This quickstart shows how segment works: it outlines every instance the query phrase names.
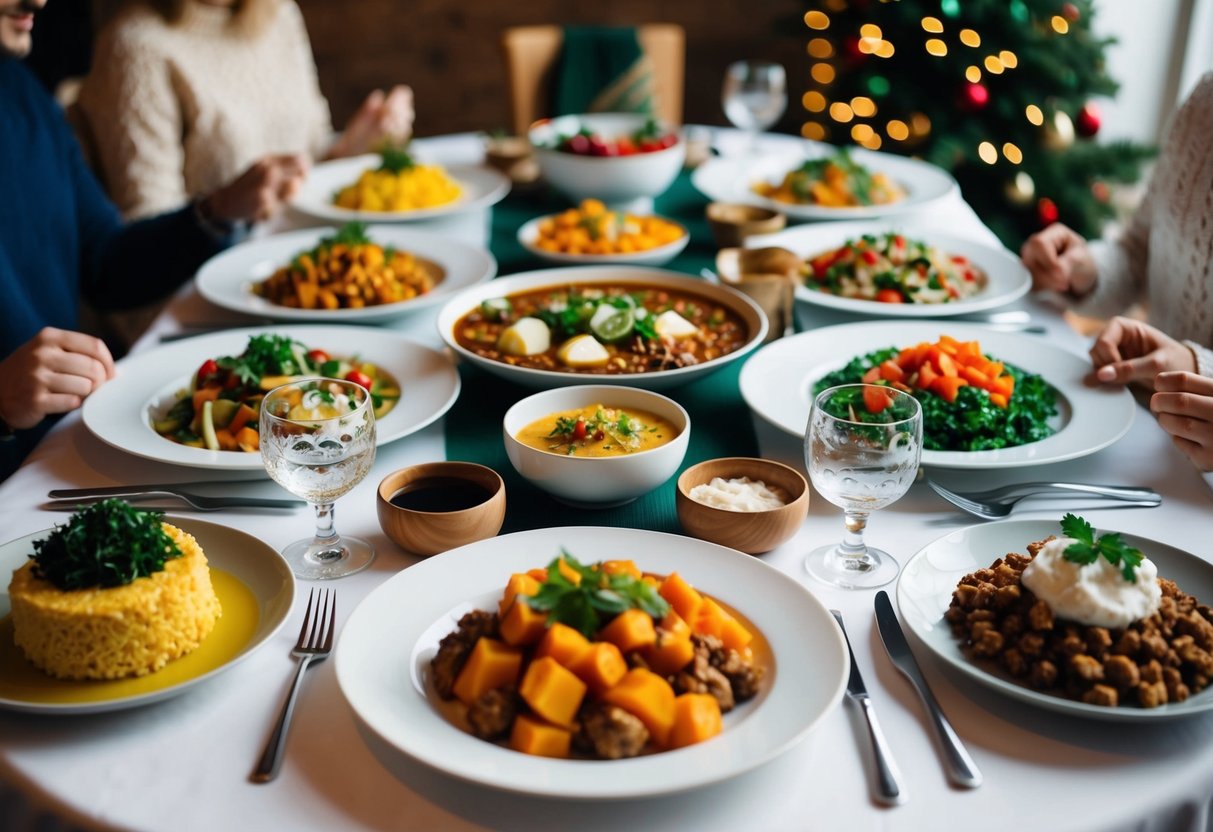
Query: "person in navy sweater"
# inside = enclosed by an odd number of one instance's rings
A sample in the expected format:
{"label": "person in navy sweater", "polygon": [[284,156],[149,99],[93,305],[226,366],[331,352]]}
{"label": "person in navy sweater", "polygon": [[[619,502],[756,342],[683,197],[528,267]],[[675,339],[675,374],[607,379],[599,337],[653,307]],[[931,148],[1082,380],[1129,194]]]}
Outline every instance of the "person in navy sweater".
{"label": "person in navy sweater", "polygon": [[99,308],[120,309],[140,305],[166,295],[192,276],[201,262],[233,242],[242,227],[273,215],[294,195],[306,171],[306,160],[298,156],[269,156],[257,162],[232,183],[173,212],[126,225],[87,166],[62,111],[19,60],[30,53],[35,16],[47,0],[0,0],[0,481],[12,473],[53,422],[53,417],[78,408],[86,397],[114,375],[114,361],[103,341],[78,331],[78,297],[83,296]]}

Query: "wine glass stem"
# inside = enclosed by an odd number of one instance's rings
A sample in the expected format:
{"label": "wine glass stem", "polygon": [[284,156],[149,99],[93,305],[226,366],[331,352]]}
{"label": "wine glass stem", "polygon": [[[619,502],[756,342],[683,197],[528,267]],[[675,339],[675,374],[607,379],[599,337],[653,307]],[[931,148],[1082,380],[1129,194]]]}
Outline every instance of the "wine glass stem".
{"label": "wine glass stem", "polygon": [[758,138],[761,131],[757,129],[747,130],[747,139],[746,156],[753,156],[757,155]]}
{"label": "wine glass stem", "polygon": [[839,554],[845,557],[864,558],[867,554],[867,548],[863,538],[863,533],[865,529],[868,516],[867,512],[845,511],[844,517],[845,531],[843,540],[838,549]]}
{"label": "wine glass stem", "polygon": [[338,537],[334,524],[335,506],[333,502],[314,504],[316,516],[315,544],[321,546],[333,543]]}

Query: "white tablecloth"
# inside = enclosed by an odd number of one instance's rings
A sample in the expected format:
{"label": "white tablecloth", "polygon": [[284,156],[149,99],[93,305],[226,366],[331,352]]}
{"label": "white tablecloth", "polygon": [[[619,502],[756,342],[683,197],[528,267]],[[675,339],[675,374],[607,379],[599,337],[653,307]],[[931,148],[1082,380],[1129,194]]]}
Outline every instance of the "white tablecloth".
{"label": "white tablecloth", "polygon": [[[280,778],[265,786],[247,780],[294,667],[288,655],[302,611],[302,591],[285,629],[246,661],[173,700],[123,713],[62,718],[0,713],[0,829],[125,828],[144,830],[498,829],[930,830],[966,827],[988,830],[1209,830],[1213,789],[1213,716],[1138,727],[1070,719],[1011,701],[947,670],[914,644],[934,691],[985,775],[985,785],[974,791],[955,790],[945,781],[919,701],[888,660],[873,625],[872,591],[839,591],[812,581],[800,566],[809,548],[840,537],[840,512],[816,498],[800,534],[762,559],[804,583],[825,605],[842,610],[858,662],[906,783],[909,801],[898,808],[883,808],[870,801],[858,714],[845,704],[832,712],[805,741],[768,765],[733,780],[692,793],[652,799],[592,804],[511,795],[447,778],[405,758],[361,730],[338,688],[331,661],[308,672]],[[1151,537],[1210,558],[1213,527],[1209,488],[1142,408],[1130,433],[1112,447],[1082,460],[1004,474],[949,472],[946,481],[959,486],[1028,479],[1067,479],[1152,486],[1165,497],[1159,509],[1105,508],[1089,513],[1101,525]],[[62,521],[63,515],[38,510],[49,488],[189,478],[176,470],[104,447],[74,415],[65,418],[19,471],[0,487],[0,538],[11,539]],[[387,473],[404,465],[443,458],[442,424],[380,449],[372,475],[338,503],[338,529],[373,540],[380,554],[370,570],[339,581],[340,623],[370,590],[411,563],[379,530],[374,507],[375,484]],[[867,538],[905,560],[922,545],[971,521],[918,484],[901,501],[873,516]],[[229,511],[203,515],[281,547],[311,530],[308,510],[280,513]],[[137,349],[154,348],[157,334],[191,323],[231,319],[185,289]],[[923,220],[953,232],[993,238],[958,197]],[[803,467],[799,442],[764,424],[756,424],[763,454]],[[1083,354],[1086,345],[1049,310],[1025,301],[1056,344]],[[433,345],[438,343],[431,314],[412,317],[394,325]],[[451,161],[476,152],[472,136],[427,143]],[[267,482],[250,486],[251,491],[281,493]],[[1056,517],[1053,509],[1015,515]],[[223,477],[199,471],[199,480]]]}

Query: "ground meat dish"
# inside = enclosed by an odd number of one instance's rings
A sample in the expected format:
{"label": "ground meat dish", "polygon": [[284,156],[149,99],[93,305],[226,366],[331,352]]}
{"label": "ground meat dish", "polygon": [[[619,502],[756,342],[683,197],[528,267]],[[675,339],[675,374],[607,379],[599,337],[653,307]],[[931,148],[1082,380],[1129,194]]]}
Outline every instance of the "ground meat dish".
{"label": "ground meat dish", "polygon": [[696,651],[691,663],[671,680],[676,693],[709,693],[718,700],[722,714],[732,710],[738,702],[746,701],[756,695],[761,677],[761,668],[756,668],[744,661],[737,651],[725,648],[718,637],[696,634],[691,637]]}
{"label": "ground meat dish", "polygon": [[522,701],[515,687],[503,687],[487,691],[468,708],[467,715],[468,722],[474,734],[481,739],[494,740],[506,736],[522,706]]}
{"label": "ground meat dish", "polygon": [[1095,705],[1152,707],[1182,701],[1207,687],[1213,679],[1213,609],[1180,590],[1172,581],[1160,578],[1162,597],[1159,611],[1122,629],[1088,626],[1054,618],[1050,607],[1022,584],[1020,574],[1048,539],[1027,545],[1028,555],[1012,553],[995,561],[990,567],[964,576],[958,584],[945,617],[967,656],[975,661],[992,663],[1038,690]]}
{"label": "ground meat dish", "polygon": [[443,637],[439,644],[439,648],[431,663],[431,671],[435,689],[443,699],[450,700],[454,698],[453,688],[456,680],[477,640],[482,636],[495,637],[498,631],[498,616],[494,613],[474,609],[460,618],[456,630]]}
{"label": "ground meat dish", "polygon": [[619,707],[596,701],[587,701],[582,707],[578,715],[579,730],[574,736],[579,749],[603,759],[620,759],[638,756],[650,738],[649,732],[638,718]]}

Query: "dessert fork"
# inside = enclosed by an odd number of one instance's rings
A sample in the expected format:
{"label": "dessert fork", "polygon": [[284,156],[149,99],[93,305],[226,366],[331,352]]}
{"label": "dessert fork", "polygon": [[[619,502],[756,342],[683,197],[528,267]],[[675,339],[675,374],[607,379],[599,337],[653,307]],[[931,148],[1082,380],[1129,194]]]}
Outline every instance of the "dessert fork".
{"label": "dessert fork", "polygon": [[304,673],[313,661],[320,661],[327,657],[331,651],[335,626],[335,592],[329,589],[319,590],[313,588],[310,593],[303,623],[296,645],[290,654],[299,662],[276,725],[269,739],[258,764],[250,777],[252,782],[264,783],[274,779],[280,769],[285,745],[285,737],[290,725],[299,688]]}
{"label": "dessert fork", "polygon": [[968,513],[987,519],[994,519],[1008,516],[1015,505],[1027,497],[1039,494],[1065,494],[1080,495],[1084,498],[1103,498],[1119,501],[1121,505],[1154,507],[1161,504],[1161,496],[1152,489],[1120,486],[1104,486],[1081,483],[1063,482],[1033,482],[1014,484],[991,490],[961,494],[950,490],[929,479],[928,484],[937,494]]}

